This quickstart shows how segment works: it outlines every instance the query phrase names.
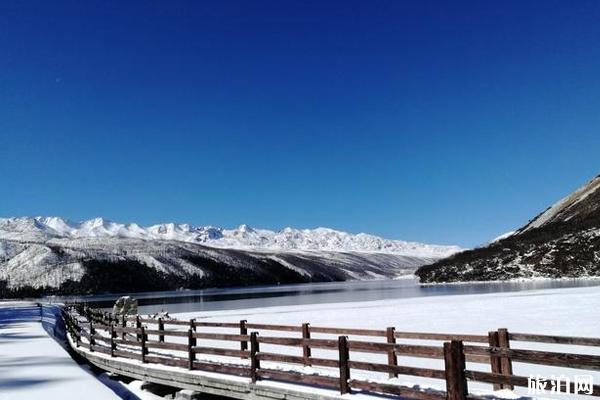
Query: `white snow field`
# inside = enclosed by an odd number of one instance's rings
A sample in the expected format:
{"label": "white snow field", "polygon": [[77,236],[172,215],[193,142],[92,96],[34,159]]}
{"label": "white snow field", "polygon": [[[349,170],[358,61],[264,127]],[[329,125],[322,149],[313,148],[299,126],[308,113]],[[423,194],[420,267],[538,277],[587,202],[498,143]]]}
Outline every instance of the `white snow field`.
{"label": "white snow field", "polygon": [[53,307],[44,307],[43,316],[40,307],[34,303],[21,301],[0,302],[0,400],[110,400],[115,399],[138,400],[159,400],[164,399],[141,388],[142,382],[135,380],[127,384],[113,379],[103,373],[96,377],[90,372],[87,364],[79,365],[56,340],[49,335],[48,330],[55,336],[62,336],[61,327],[56,324],[56,315],[48,309]]}
{"label": "white snow field", "polygon": [[119,398],[113,391],[99,381],[91,374],[82,369],[71,357],[44,329],[41,322],[40,308],[32,303],[18,302],[0,303],[0,400],[7,400],[67,400],[71,399],[102,400]]}
{"label": "white snow field", "polygon": [[[597,314],[600,309],[600,287],[577,288],[537,290],[488,294],[426,297],[355,303],[341,303],[264,308],[178,314],[174,317],[181,319],[198,318],[215,321],[237,321],[245,319],[252,323],[289,324],[297,325],[305,321],[317,326],[368,328],[378,329],[393,326],[399,331],[470,334],[483,334],[499,328],[508,328],[510,332],[574,336],[600,337],[600,319]],[[592,375],[595,384],[600,383],[600,372],[596,372],[518,363],[514,363],[514,373],[526,377],[539,374],[548,378],[554,375],[564,374],[572,380],[578,375]],[[418,384],[424,387],[444,389],[443,381],[407,376],[389,380],[385,374],[365,372],[354,376],[389,383]],[[592,347],[525,343],[513,342],[511,347],[586,354],[600,354],[600,348]],[[527,395],[527,388],[517,388],[515,393],[505,390],[494,394],[509,398],[546,398],[569,399],[590,397],[559,394],[555,395],[547,394],[536,397]],[[399,364],[443,369],[443,362],[439,360],[420,359],[399,357]],[[491,385],[469,382],[469,388],[475,394],[491,394]],[[385,355],[362,354],[360,359],[386,363]],[[489,371],[489,365],[468,363],[468,368]],[[411,340],[402,343],[436,344],[437,343]],[[333,357],[329,354],[313,351],[313,356]],[[270,336],[284,336],[284,332],[269,332]],[[281,353],[285,349],[279,346],[275,349]]]}

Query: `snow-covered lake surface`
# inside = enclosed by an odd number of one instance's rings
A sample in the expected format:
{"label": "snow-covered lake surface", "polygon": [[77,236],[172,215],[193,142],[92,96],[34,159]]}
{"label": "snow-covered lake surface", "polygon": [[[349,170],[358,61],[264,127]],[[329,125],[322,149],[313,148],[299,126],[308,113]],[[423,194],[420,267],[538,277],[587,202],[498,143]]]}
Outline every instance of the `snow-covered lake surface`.
{"label": "snow-covered lake surface", "polygon": [[[139,312],[149,314],[164,310],[173,313],[204,311],[233,310],[251,308],[349,302],[371,301],[438,296],[496,293],[558,288],[600,286],[600,280],[541,280],[433,285],[420,285],[412,276],[405,279],[388,280],[358,281],[265,286],[254,287],[139,293],[127,293],[139,301]],[[119,295],[61,298],[65,300],[78,300],[90,302],[94,306],[110,309]]]}
{"label": "snow-covered lake surface", "polygon": [[600,331],[600,318],[596,318],[600,306],[600,287],[579,287],[575,288],[549,289],[466,295],[433,296],[424,298],[409,298],[361,302],[325,303],[321,304],[194,312],[176,314],[177,318],[186,319],[194,317],[214,319],[218,318],[236,321],[243,319],[254,322],[270,322],[274,324],[295,324],[299,322],[309,321],[316,325],[348,327],[378,328],[390,326],[394,326],[399,330],[412,330],[432,332],[453,332],[487,334],[488,331],[503,327],[515,332],[527,332],[576,336],[586,336],[597,337]]}
{"label": "snow-covered lake surface", "polygon": [[[600,319],[596,317],[600,306],[600,290],[596,287],[579,287],[575,288],[547,289],[512,292],[500,292],[483,294],[436,296],[360,302],[352,302],[214,311],[193,312],[178,314],[180,319],[198,318],[215,321],[238,321],[244,319],[254,323],[289,324],[297,325],[309,321],[312,325],[340,327],[383,328],[390,326],[402,331],[436,332],[440,333],[481,334],[500,328],[508,328],[510,332],[576,336],[598,337],[600,330]],[[549,378],[554,374],[564,374],[572,379],[577,375],[591,374],[596,384],[600,381],[600,373],[572,369],[538,366],[530,364],[514,363],[514,374],[525,376],[540,374]],[[600,349],[593,347],[538,344],[515,342],[512,347],[600,355]],[[400,357],[399,364],[432,368],[443,368],[441,360],[419,359]],[[401,377],[402,382],[442,388],[439,381],[413,377]],[[472,388],[481,393],[489,392],[491,386],[483,384],[469,384]],[[472,364],[473,369],[489,370],[489,366],[481,364]],[[385,362],[382,355],[373,355],[373,361]],[[578,398],[572,395],[557,395],[553,398]],[[365,379],[378,379],[373,374],[366,373]],[[518,389],[520,396],[527,395],[527,389]],[[379,379],[386,379],[382,374]]]}

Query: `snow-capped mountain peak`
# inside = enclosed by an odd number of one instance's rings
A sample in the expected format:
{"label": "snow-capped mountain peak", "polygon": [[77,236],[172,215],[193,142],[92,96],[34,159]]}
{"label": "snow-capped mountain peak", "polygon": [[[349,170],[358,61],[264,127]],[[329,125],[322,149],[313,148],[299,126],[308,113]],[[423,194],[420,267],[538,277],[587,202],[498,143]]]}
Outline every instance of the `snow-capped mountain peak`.
{"label": "snow-capped mountain peak", "polygon": [[353,234],[322,227],[311,229],[298,229],[287,227],[279,231],[254,228],[244,224],[232,229],[226,229],[209,226],[194,227],[188,224],[167,223],[144,227],[134,223],[124,224],[98,218],[76,223],[59,217],[22,217],[18,218],[0,218],[0,239],[39,241],[55,239],[123,238],[145,240],[173,240],[201,244],[212,247],[241,249],[261,251],[320,251],[384,253],[436,258],[444,257],[461,250],[458,246],[443,246],[384,239],[376,236],[363,233]]}

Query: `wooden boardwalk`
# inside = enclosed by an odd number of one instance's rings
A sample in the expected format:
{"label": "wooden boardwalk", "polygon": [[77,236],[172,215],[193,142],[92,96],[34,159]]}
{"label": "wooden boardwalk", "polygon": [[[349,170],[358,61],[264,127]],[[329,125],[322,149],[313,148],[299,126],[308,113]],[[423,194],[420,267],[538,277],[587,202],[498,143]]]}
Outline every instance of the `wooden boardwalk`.
{"label": "wooden boardwalk", "polygon": [[[137,379],[239,399],[337,399],[350,393],[423,400],[474,400],[482,398],[469,393],[469,382],[481,382],[491,384],[495,390],[529,386],[529,377],[514,375],[513,362],[600,372],[600,355],[563,353],[559,345],[600,346],[600,339],[511,333],[503,328],[484,335],[466,335],[396,331],[392,326],[385,329],[352,329],[312,326],[307,323],[296,326],[225,322],[212,322],[153,319],[136,316],[120,318],[79,305],[65,307],[64,317],[72,346],[81,355],[102,369]],[[388,377],[411,376],[436,380],[444,390],[429,390],[399,385],[395,379],[388,381],[366,379],[360,374],[365,371],[377,373]],[[438,359],[443,367],[438,369],[398,364],[398,357]],[[557,351],[518,349],[514,345],[521,342],[556,344]],[[437,345],[405,344],[405,340],[437,342]],[[387,362],[375,362],[364,355],[380,354]],[[590,395],[600,397],[600,386],[594,384]],[[485,364],[489,371],[474,368],[474,364]],[[571,381],[569,389],[575,394],[575,383]]]}

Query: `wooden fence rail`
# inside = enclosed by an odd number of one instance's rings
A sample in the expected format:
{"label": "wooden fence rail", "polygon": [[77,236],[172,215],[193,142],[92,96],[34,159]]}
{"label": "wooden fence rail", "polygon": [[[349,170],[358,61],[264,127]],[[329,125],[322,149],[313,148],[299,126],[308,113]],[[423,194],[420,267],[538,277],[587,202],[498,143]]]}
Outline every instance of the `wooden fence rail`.
{"label": "wooden fence rail", "polygon": [[[344,394],[354,391],[365,391],[425,400],[461,400],[477,398],[469,393],[468,382],[479,382],[493,385],[494,390],[529,386],[530,378],[513,375],[513,362],[539,365],[600,371],[600,355],[581,354],[513,348],[514,341],[566,345],[600,346],[600,338],[590,338],[510,333],[505,328],[490,332],[486,335],[403,332],[389,326],[386,330],[320,327],[304,323],[298,326],[229,322],[186,321],[161,318],[143,318],[139,316],[117,317],[76,303],[62,310],[66,328],[74,345],[93,352],[151,363],[246,377],[253,382],[270,379],[334,389]],[[400,375],[441,380],[445,382],[445,391],[421,390],[389,383],[380,383],[353,378],[357,370],[387,374],[391,379]],[[443,370],[398,364],[398,356],[413,358],[428,358],[441,360]],[[273,350],[260,351],[265,345],[297,349],[299,355],[292,355]],[[381,354],[387,362],[372,362],[360,358],[363,353]],[[320,375],[308,374],[300,367],[310,366],[324,368]],[[490,372],[469,369],[471,363],[489,364]],[[435,341],[441,344],[398,344],[399,340]],[[237,348],[211,347],[210,342],[238,343]],[[331,358],[312,356],[315,349],[327,351]],[[590,395],[600,397],[600,386],[593,385]],[[295,367],[289,370],[271,367],[281,363]],[[272,332],[285,332],[294,336],[276,336]],[[220,357],[232,358],[238,361],[223,361]],[[198,328],[213,329],[209,332],[198,331]],[[215,331],[219,329],[227,329],[234,332]],[[366,338],[382,338],[378,342]],[[577,389],[571,382],[572,393]],[[333,339],[322,336],[337,335]]]}

